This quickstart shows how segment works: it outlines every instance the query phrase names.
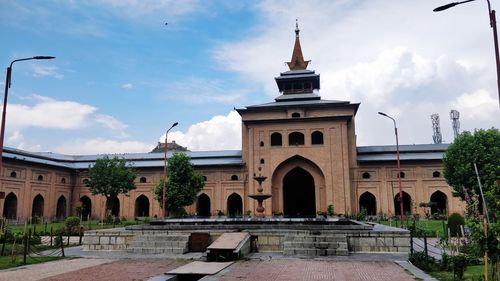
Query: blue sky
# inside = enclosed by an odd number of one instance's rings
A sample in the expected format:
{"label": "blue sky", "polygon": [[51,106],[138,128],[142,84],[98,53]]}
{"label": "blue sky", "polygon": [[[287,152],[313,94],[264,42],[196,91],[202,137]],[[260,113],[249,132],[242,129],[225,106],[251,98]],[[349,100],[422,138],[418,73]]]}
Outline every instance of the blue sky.
{"label": "blue sky", "polygon": [[401,144],[432,143],[431,113],[440,113],[444,141],[453,139],[448,115],[451,108],[461,111],[462,129],[499,127],[499,112],[491,33],[488,23],[486,4],[479,1],[437,14],[431,10],[445,1],[386,1],[382,0],[296,1],[137,1],[133,0],[45,1],[16,1],[0,0],[0,29],[3,43],[0,47],[0,61],[4,68],[14,59],[39,55],[54,55],[56,60],[19,62],[14,65],[8,108],[6,145],[34,151],[50,151],[73,154],[138,152],[150,150],[173,121],[180,124],[168,137],[193,150],[240,149],[240,117],[231,109],[272,101],[278,94],[273,78],[286,70],[284,62],[289,60],[293,46],[295,18],[299,19],[303,52],[306,58],[312,60],[311,68],[322,74],[322,98],[345,100],[361,103],[356,122],[358,145],[393,144],[392,124],[375,113],[381,111],[394,115],[400,124]]}

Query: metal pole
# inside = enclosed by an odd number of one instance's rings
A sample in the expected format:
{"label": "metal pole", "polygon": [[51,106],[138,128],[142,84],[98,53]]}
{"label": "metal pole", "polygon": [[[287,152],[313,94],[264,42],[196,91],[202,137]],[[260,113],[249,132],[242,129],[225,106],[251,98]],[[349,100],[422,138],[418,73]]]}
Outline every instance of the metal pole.
{"label": "metal pole", "polygon": [[483,203],[483,209],[486,215],[487,221],[489,225],[490,221],[487,207],[486,202],[484,198],[483,190],[482,187],[478,171],[476,163],[474,161],[474,167],[478,183],[481,195],[481,196]]}
{"label": "metal pole", "polygon": [[399,144],[398,135],[398,131],[396,125],[396,121],[393,119],[395,131],[396,140],[397,156],[397,171],[399,190],[400,205],[401,219],[401,227],[405,226],[404,225],[404,216],[403,199],[402,184],[401,177],[400,158]]}
{"label": "metal pole", "polygon": [[491,10],[490,0],[487,0],[489,13],[490,23],[490,25],[493,30],[493,35],[495,51],[496,64],[497,76],[497,86],[499,101],[499,107],[500,105],[500,59],[498,42],[497,31],[496,18],[496,14],[495,10]]}
{"label": "metal pole", "polygon": [[166,216],[166,189],[167,169],[167,160],[168,140],[168,132],[173,128],[178,125],[178,121],[172,124],[172,126],[166,131],[165,138],[164,158],[164,170],[163,179],[162,198],[162,217],[165,218]]}

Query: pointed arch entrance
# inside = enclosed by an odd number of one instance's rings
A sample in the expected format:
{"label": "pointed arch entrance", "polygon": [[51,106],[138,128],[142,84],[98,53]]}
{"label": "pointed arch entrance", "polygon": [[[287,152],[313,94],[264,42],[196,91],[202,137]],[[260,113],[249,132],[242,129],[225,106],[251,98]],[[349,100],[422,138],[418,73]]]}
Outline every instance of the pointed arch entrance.
{"label": "pointed arch entrance", "polygon": [[32,217],[43,217],[44,213],[44,199],[42,195],[40,194],[39,194],[33,199],[32,210]]}
{"label": "pointed arch entrance", "polygon": [[5,197],[3,212],[3,216],[7,219],[16,219],[17,217],[17,196],[12,192]]}
{"label": "pointed arch entrance", "polygon": [[59,219],[64,219],[66,216],[66,199],[62,194],[57,201],[56,214],[56,218]]}
{"label": "pointed arch entrance", "polygon": [[305,170],[300,167],[296,167],[286,174],[283,180],[283,212],[285,217],[315,217],[316,215],[315,193],[314,186],[314,178]]}
{"label": "pointed arch entrance", "polygon": [[359,203],[360,211],[364,208],[366,210],[366,214],[369,215],[376,215],[376,209],[377,211],[376,204],[376,199],[374,195],[370,192],[367,191],[362,194],[359,199]]}
{"label": "pointed arch entrance", "polygon": [[114,196],[116,197],[111,197],[107,198],[106,203],[106,210],[110,212],[112,216],[119,217],[120,207],[120,202],[118,198],[118,197]]}
{"label": "pointed arch entrance", "polygon": [[91,199],[87,196],[84,196],[80,198],[80,202],[82,203],[82,215],[83,219],[86,219],[92,216],[92,203]]}
{"label": "pointed arch entrance", "polygon": [[442,192],[438,190],[432,194],[429,201],[435,203],[431,208],[431,214],[439,213],[440,214],[447,214],[447,195]]}
{"label": "pointed arch entrance", "polygon": [[[412,213],[411,206],[411,196],[407,193],[403,191],[403,210],[404,214],[410,214]],[[397,215],[401,215],[400,208],[399,191],[398,194],[395,195],[394,200],[395,214]]]}
{"label": "pointed arch entrance", "polygon": [[242,215],[243,207],[242,200],[241,196],[236,193],[233,193],[228,197],[227,202],[227,212],[229,217],[241,216]]}
{"label": "pointed arch entrance", "polygon": [[209,196],[204,193],[198,196],[197,205],[197,215],[201,217],[210,217],[211,215],[211,206],[210,208],[211,202]]}
{"label": "pointed arch entrance", "polygon": [[150,209],[149,199],[143,194],[142,194],[136,198],[135,203],[135,217],[149,217],[149,207]]}
{"label": "pointed arch entrance", "polygon": [[272,174],[272,211],[275,213],[283,213],[283,215],[290,217],[315,217],[317,211],[321,210],[326,211],[326,202],[325,181],[324,174],[320,168],[312,161],[299,155],[295,155],[279,164]]}

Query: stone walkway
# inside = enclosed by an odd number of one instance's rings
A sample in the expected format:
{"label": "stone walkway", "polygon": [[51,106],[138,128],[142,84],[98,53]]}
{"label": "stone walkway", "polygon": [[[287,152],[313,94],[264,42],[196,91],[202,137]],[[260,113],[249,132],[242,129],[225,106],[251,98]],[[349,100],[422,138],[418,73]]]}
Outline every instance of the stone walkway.
{"label": "stone walkway", "polygon": [[[347,256],[321,257],[314,258],[285,256],[278,253],[254,253],[245,260],[240,261],[213,276],[206,276],[201,280],[206,281],[222,280],[226,281],[247,280],[293,281],[298,280],[339,280],[358,281],[372,280],[376,281],[389,280],[413,281],[416,277],[420,280],[434,280],[407,261],[407,254],[351,254]],[[71,260],[57,261],[0,271],[0,281],[15,280],[37,280],[52,281],[74,280],[87,281],[94,280],[129,281],[148,280],[155,276],[159,276],[192,260],[201,259],[201,253],[189,253],[192,255],[182,255],[189,260],[179,259],[183,256],[134,255],[112,252],[82,252],[79,246],[65,250],[72,256],[83,256],[85,257]]]}

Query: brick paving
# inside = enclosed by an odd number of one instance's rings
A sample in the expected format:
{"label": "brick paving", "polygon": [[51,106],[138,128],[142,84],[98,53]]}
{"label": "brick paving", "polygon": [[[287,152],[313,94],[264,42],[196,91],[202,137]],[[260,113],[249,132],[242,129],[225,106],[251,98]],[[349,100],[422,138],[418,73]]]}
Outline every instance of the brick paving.
{"label": "brick paving", "polygon": [[230,281],[237,280],[264,280],[281,281],[312,280],[367,281],[384,281],[388,280],[409,281],[414,281],[415,278],[398,265],[392,262],[326,261],[298,260],[274,260],[272,261],[245,261],[235,264],[225,271],[209,279],[210,280]]}

